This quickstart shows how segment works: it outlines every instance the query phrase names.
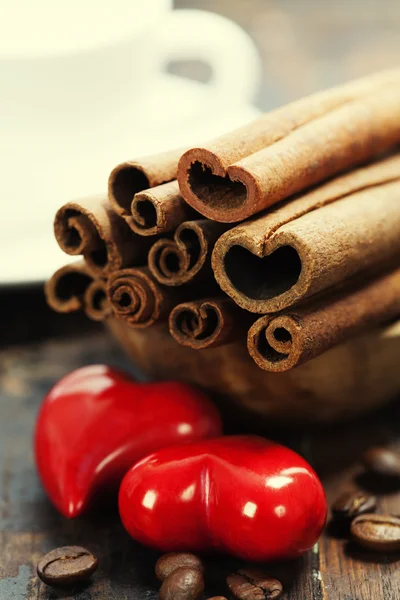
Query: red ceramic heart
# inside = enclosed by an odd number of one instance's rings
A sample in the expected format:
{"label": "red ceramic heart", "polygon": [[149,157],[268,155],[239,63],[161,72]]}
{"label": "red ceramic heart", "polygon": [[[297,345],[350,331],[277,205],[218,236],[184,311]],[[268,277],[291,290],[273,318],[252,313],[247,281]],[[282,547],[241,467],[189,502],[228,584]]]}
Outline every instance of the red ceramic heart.
{"label": "red ceramic heart", "polygon": [[145,458],[128,471],[122,482],[119,497],[119,509],[124,526],[134,539],[164,552],[175,551],[222,551],[246,560],[261,561],[296,557],[311,548],[318,539],[325,523],[327,508],[323,488],[316,474],[307,462],[292,450],[262,438],[251,436],[231,436],[161,450]]}
{"label": "red ceramic heart", "polygon": [[37,420],[35,436],[35,453],[37,468],[43,484],[51,500],[61,513],[68,517],[76,517],[83,512],[94,495],[102,495],[105,491],[116,490],[123,476],[132,465],[144,456],[161,448],[220,435],[222,426],[217,411],[204,394],[189,385],[177,382],[137,383],[128,376],[105,365],[93,365],[76,370],[59,381],[45,397]]}

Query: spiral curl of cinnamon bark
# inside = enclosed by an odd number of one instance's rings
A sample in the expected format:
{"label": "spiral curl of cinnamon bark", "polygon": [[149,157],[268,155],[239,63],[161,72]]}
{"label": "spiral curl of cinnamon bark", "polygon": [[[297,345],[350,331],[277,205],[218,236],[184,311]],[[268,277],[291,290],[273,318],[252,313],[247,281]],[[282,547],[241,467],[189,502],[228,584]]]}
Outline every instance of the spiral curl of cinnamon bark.
{"label": "spiral curl of cinnamon bark", "polygon": [[330,292],[315,298],[312,302],[275,315],[266,315],[254,322],[248,333],[248,350],[255,362],[263,369],[274,372],[286,371],[321,354],[335,345],[370,328],[399,317],[400,311],[400,269],[398,268],[366,282],[363,278],[334,292]]}
{"label": "spiral curl of cinnamon bark", "polygon": [[244,312],[237,308],[231,300],[226,298],[209,298],[178,304],[171,312],[169,318],[169,329],[172,336],[179,344],[199,350],[223,345],[237,339],[241,332],[240,317]]}
{"label": "spiral curl of cinnamon bark", "polygon": [[302,352],[301,327],[294,317],[287,316],[278,316],[276,317],[268,315],[259,319],[250,327],[248,335],[248,346],[250,354],[260,368],[273,372],[280,372],[288,370],[292,368],[298,364],[302,356]]}
{"label": "spiral curl of cinnamon bark", "polygon": [[140,235],[148,236],[166,233],[175,229],[183,222],[195,218],[200,217],[183,199],[179,191],[179,187],[177,181],[172,181],[144,191],[136,193],[131,204],[131,217],[126,217],[127,222],[133,231]]}
{"label": "spiral curl of cinnamon bark", "polygon": [[124,269],[112,274],[108,282],[107,289],[107,295],[113,312],[116,317],[125,321],[131,326],[138,328],[144,328],[148,327],[167,315],[172,307],[174,299],[170,295],[169,290],[164,290],[154,281],[146,267],[138,268]]}
{"label": "spiral curl of cinnamon bark", "polygon": [[57,211],[54,223],[54,231],[57,242],[63,251],[70,255],[83,255],[89,268],[94,275],[105,276],[117,269],[127,266],[144,263],[150,243],[135,235],[127,225],[108,205],[107,199],[101,196],[97,196],[67,203]]}
{"label": "spiral curl of cinnamon bark", "polygon": [[57,270],[49,280],[45,283],[45,292],[46,300],[50,307],[57,312],[64,313],[74,312],[80,310],[84,304],[84,294],[93,279],[84,261],[77,261],[77,262],[66,265]]}
{"label": "spiral curl of cinnamon bark", "polygon": [[169,286],[180,286],[192,280],[199,274],[205,275],[210,272],[210,259],[212,250],[217,239],[226,230],[226,226],[207,220],[186,221],[177,228],[173,239],[160,239],[150,248],[148,259],[149,269],[159,283]]}
{"label": "spiral curl of cinnamon bark", "polygon": [[111,314],[111,307],[107,298],[106,283],[104,280],[98,279],[89,284],[84,295],[84,307],[86,315],[94,321],[102,321]]}

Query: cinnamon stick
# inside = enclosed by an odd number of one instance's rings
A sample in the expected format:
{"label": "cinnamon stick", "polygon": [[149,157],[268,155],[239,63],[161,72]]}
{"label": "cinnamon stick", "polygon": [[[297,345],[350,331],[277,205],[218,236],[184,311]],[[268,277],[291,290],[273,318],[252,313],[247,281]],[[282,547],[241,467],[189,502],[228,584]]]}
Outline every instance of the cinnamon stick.
{"label": "cinnamon stick", "polygon": [[133,231],[140,235],[147,236],[151,236],[172,231],[175,229],[184,221],[199,217],[198,213],[191,208],[183,199],[180,193],[178,184],[175,180],[170,182],[136,193],[131,204],[131,216],[124,215],[125,220]]}
{"label": "cinnamon stick", "polygon": [[393,146],[400,141],[400,70],[395,70],[368,77],[310,96],[267,114],[250,124],[221,137],[203,147],[192,148],[181,156],[178,168],[178,180],[183,197],[196,210],[207,217],[222,222],[236,222],[244,219],[339,172],[361,163]]}
{"label": "cinnamon stick", "polygon": [[391,259],[399,255],[400,233],[400,154],[391,158],[347,174],[277,208],[271,212],[235,227],[222,235],[215,245],[212,258],[212,265],[216,279],[223,291],[233,298],[239,306],[249,311],[262,314],[279,311],[309,296]]}
{"label": "cinnamon stick", "polygon": [[335,345],[348,339],[371,327],[385,323],[400,316],[400,268],[348,293],[342,292],[334,296],[330,295],[313,303],[274,315],[267,315],[260,318],[250,327],[248,334],[248,351],[258,366],[267,371],[278,372],[286,371],[321,354]]}
{"label": "cinnamon stick", "polygon": [[169,318],[169,330],[173,338],[180,344],[197,350],[224,345],[240,338],[244,328],[249,322],[249,315],[237,307],[233,301],[224,297],[212,297],[179,304],[171,311]]}
{"label": "cinnamon stick", "polygon": [[83,308],[85,292],[93,280],[92,276],[87,266],[84,261],[78,261],[64,266],[57,270],[45,284],[44,290],[47,303],[54,311],[62,313],[68,313],[77,311]]}
{"label": "cinnamon stick", "polygon": [[210,265],[211,253],[217,238],[226,230],[226,226],[205,219],[183,222],[177,229],[173,239],[165,238],[159,240],[151,247],[148,257],[148,265],[152,274],[159,283],[170,286],[179,286],[191,281],[196,277],[200,275],[204,278],[211,273]]}
{"label": "cinnamon stick", "polygon": [[170,151],[143,157],[121,163],[114,168],[109,177],[108,186],[108,193],[110,205],[117,214],[131,223],[131,205],[134,195],[142,191],[176,179],[178,161],[184,150],[182,149],[175,149]]}
{"label": "cinnamon stick", "polygon": [[83,255],[91,271],[97,276],[106,276],[113,271],[128,266],[141,264],[145,262],[150,242],[134,234],[124,221],[109,207],[107,198],[100,196],[83,199],[65,204],[57,211],[54,223],[54,232],[57,241],[62,250],[71,255]]}
{"label": "cinnamon stick", "polygon": [[111,307],[107,297],[106,286],[106,282],[101,279],[96,279],[90,283],[85,292],[84,297],[84,309],[87,316],[93,320],[98,321],[104,321],[111,313]]}
{"label": "cinnamon stick", "polygon": [[123,320],[130,326],[138,328],[146,328],[167,317],[172,308],[178,303],[180,298],[174,290],[161,287],[152,277],[147,267],[121,269],[111,274],[107,287],[107,296],[114,315]]}

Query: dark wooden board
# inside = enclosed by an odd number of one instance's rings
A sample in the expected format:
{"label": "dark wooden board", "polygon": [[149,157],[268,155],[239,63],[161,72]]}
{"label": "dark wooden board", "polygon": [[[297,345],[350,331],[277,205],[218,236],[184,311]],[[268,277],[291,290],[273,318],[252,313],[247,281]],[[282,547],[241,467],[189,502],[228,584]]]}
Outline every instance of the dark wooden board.
{"label": "dark wooden board", "polygon": [[[116,511],[99,512],[75,521],[68,521],[57,514],[45,496],[36,475],[31,451],[32,433],[36,413],[42,397],[56,380],[72,369],[89,363],[106,362],[133,371],[130,365],[106,333],[100,331],[80,337],[46,341],[39,344],[5,350],[0,354],[0,600],[49,600],[60,597],[35,577],[35,565],[39,557],[53,547],[70,544],[82,544],[94,551],[100,558],[100,568],[91,586],[74,594],[61,597],[79,600],[113,599],[118,600],[149,600],[157,598],[157,583],[152,572],[157,555],[133,542],[122,528]],[[400,598],[400,572],[396,556],[381,557],[361,550],[328,528],[318,545],[302,559],[290,564],[270,565],[269,570],[285,582],[287,591],[284,597],[288,600],[379,600]],[[322,477],[329,499],[350,486],[368,486],[368,482],[357,476],[362,471],[357,461],[364,449],[372,444],[383,443],[395,447],[400,441],[400,405],[393,404],[387,408],[351,423],[307,430],[278,431],[266,428],[265,433],[292,446],[310,460]],[[207,592],[211,595],[224,592],[224,576],[236,566],[233,561],[213,559],[210,563]],[[393,491],[381,498],[381,508],[400,513],[400,493]]]}

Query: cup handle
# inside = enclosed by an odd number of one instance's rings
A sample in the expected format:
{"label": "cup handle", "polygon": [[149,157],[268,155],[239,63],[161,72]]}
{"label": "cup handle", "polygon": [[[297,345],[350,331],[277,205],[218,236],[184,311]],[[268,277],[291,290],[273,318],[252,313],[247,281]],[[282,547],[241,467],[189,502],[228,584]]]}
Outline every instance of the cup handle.
{"label": "cup handle", "polygon": [[250,36],[237,24],[226,18],[211,12],[193,9],[172,10],[166,17],[157,31],[157,41],[161,54],[161,66],[165,67],[172,60],[202,60],[211,66],[212,74],[209,85],[214,88],[218,96],[223,100],[228,100],[232,104],[241,104],[253,101],[258,90],[261,79],[261,60],[255,45]]}

